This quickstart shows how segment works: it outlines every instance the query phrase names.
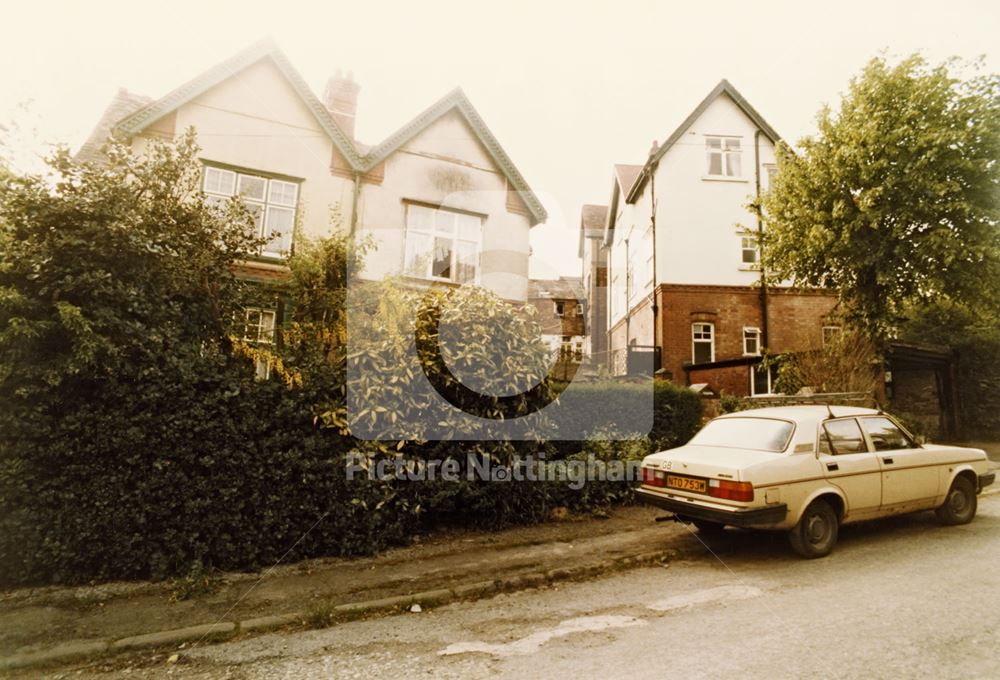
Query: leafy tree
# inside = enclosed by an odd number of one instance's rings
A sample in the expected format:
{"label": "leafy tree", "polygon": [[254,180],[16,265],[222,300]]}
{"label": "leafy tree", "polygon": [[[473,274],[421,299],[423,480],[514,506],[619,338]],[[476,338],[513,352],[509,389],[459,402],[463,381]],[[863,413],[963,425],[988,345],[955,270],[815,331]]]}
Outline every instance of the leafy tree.
{"label": "leafy tree", "polygon": [[1000,76],[979,74],[963,81],[953,75],[954,61],[933,67],[915,54],[892,66],[882,58],[873,59],[852,82],[836,114],[827,106],[818,115],[818,135],[802,139],[798,155],[785,146],[779,148],[776,184],[761,201],[767,223],[762,263],[773,278],[838,289],[848,316],[878,341],[890,338],[905,306],[918,302],[949,299],[972,305],[997,293],[1000,273]]}

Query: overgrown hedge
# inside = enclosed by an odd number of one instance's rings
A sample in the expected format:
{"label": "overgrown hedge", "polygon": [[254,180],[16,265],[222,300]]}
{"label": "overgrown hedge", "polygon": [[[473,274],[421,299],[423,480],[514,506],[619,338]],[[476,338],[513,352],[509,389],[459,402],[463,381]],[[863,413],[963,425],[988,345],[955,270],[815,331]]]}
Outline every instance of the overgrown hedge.
{"label": "overgrown hedge", "polygon": [[[207,569],[247,569],[309,557],[369,554],[439,526],[494,528],[541,520],[556,506],[584,511],[630,500],[634,482],[623,478],[574,485],[573,480],[488,481],[460,474],[458,481],[346,477],[346,459],[360,451],[374,463],[402,455],[411,460],[489,461],[500,470],[528,456],[585,467],[589,461],[638,460],[652,449],[678,444],[695,432],[701,403],[687,390],[661,385],[654,390],[652,436],[617,437],[635,432],[625,417],[650,411],[650,387],[615,384],[587,385],[576,397],[580,410],[561,423],[566,441],[552,442],[550,423],[539,417],[533,442],[492,435],[502,424],[485,417],[474,442],[434,436],[427,391],[404,389],[421,370],[413,351],[414,293],[381,291],[365,302],[372,313],[355,342],[345,344],[348,280],[364,249],[344,238],[327,239],[315,247],[298,238],[291,279],[282,289],[251,289],[232,274],[230,263],[260,247],[247,233],[253,217],[235,200],[219,211],[198,197],[201,168],[192,134],[175,146],[155,144],[143,157],[114,145],[107,166],[81,165],[61,153],[52,169],[63,179],[52,186],[45,178],[0,175],[0,586],[166,577]],[[465,288],[439,297],[425,293],[416,331],[436,338],[440,327],[453,334],[441,356],[464,377],[531,383],[546,372],[547,353],[530,318],[483,289]],[[379,428],[404,420],[413,424],[394,441],[360,441],[352,437],[346,406],[349,386],[361,389]],[[240,339],[259,338],[259,328],[243,328],[244,306],[276,305],[277,295],[285,297],[288,325],[269,346]],[[254,361],[267,359],[273,367],[272,380],[254,380]],[[347,347],[373,368],[350,374]],[[402,330],[381,336],[393,307]],[[424,373],[443,375],[442,361],[422,360]],[[533,407],[529,398],[519,398],[512,420]],[[547,383],[531,399],[547,400]]]}

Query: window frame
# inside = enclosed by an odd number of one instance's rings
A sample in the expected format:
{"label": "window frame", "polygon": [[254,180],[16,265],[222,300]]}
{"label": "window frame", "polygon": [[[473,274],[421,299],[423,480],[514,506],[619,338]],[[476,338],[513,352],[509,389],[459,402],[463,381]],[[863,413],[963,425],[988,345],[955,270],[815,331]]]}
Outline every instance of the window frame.
{"label": "window frame", "polygon": [[[243,340],[254,346],[266,345],[270,347],[276,343],[277,323],[277,309],[262,307],[245,307],[244,311]],[[266,380],[270,378],[272,365],[270,361],[257,357],[254,362],[255,372],[255,378],[259,380]],[[249,318],[252,313],[259,314],[259,322],[253,326],[257,329],[254,337],[250,337],[248,332],[250,328]],[[265,315],[269,315],[271,320],[270,325],[270,334],[266,337],[261,337],[267,325],[263,323]]]}
{"label": "window frame", "polygon": [[[403,265],[402,270],[404,275],[423,280],[448,283],[459,285],[480,283],[482,270],[482,247],[486,216],[478,213],[413,201],[404,201],[404,214]],[[420,235],[430,238],[430,254],[423,275],[410,270],[407,256],[409,249],[408,245],[411,235]],[[454,275],[446,277],[434,275],[434,261],[433,252],[436,238],[450,238],[451,245],[448,271]],[[470,280],[463,281],[458,279],[458,252],[460,243],[471,244],[475,247],[474,274]],[[479,223],[474,239],[460,237],[459,215],[478,219]],[[411,225],[411,215],[414,209],[429,210],[432,214],[430,226],[426,229],[418,228]],[[454,216],[450,232],[446,234],[436,228],[437,213],[445,213]]]}
{"label": "window frame", "polygon": [[[843,331],[842,326],[830,324],[831,325],[823,325],[821,332],[822,335],[821,339],[823,348],[824,347],[831,343],[834,337],[840,337]],[[826,331],[834,331],[830,333]]]}
{"label": "window frame", "polygon": [[[758,237],[754,235],[740,234],[741,245],[741,266],[745,268],[754,269],[760,267],[760,246]],[[748,261],[746,258],[748,253],[752,253],[752,260]]]}
{"label": "window frame", "polygon": [[749,384],[750,388],[749,392],[751,397],[762,396],[770,396],[775,394],[774,389],[774,384],[777,378],[777,369],[775,365],[771,364],[766,367],[767,373],[767,392],[758,392],[756,389],[756,372],[763,367],[761,363],[756,363],[749,366]]}
{"label": "window frame", "polygon": [[[201,184],[201,192],[210,198],[228,200],[236,197],[247,206],[255,206],[260,208],[260,221],[256,228],[256,237],[269,239],[268,243],[262,244],[256,254],[267,259],[283,259],[294,252],[294,235],[302,180],[281,175],[243,168],[231,167],[204,160]],[[287,232],[281,231],[278,240],[282,241],[287,238],[287,249],[275,250],[268,250],[268,244],[273,240],[271,222],[271,210],[291,212],[291,227]],[[242,178],[263,180],[263,189],[261,198],[242,195],[240,183]],[[272,201],[272,187],[275,183],[292,187],[293,195],[291,202]],[[217,173],[222,176],[230,175],[232,179],[229,193],[222,191],[222,187],[209,189],[209,177]]]}
{"label": "window frame", "polygon": [[[818,455],[825,455],[834,457],[848,455],[856,455],[869,454],[873,453],[872,447],[865,431],[857,417],[853,416],[848,416],[836,418],[826,419],[819,424],[817,440],[817,449]],[[839,453],[835,451],[832,441],[829,436],[826,426],[831,423],[852,421],[861,436],[861,441],[865,449],[864,451],[844,452]],[[825,440],[827,444],[828,452],[823,450],[823,441]]]}
{"label": "window frame", "polygon": [[[713,363],[715,360],[715,343],[716,331],[714,322],[700,321],[696,321],[691,323],[691,333],[692,351],[691,358],[693,366],[701,363]],[[698,343],[705,344],[706,340],[703,338],[697,338],[696,335],[699,331],[695,329],[699,326],[708,327],[709,337],[707,341],[709,345],[709,362],[698,362],[696,359],[697,355],[696,348]]]}
{"label": "window frame", "polygon": [[[762,342],[762,333],[760,327],[748,326],[743,326],[743,356],[760,356],[762,353],[761,340]],[[748,350],[747,345],[748,335],[754,335],[756,346],[756,350],[752,352]]]}
{"label": "window frame", "polygon": [[[705,141],[706,158],[707,164],[704,176],[713,179],[728,179],[735,180],[744,178],[742,158],[743,154],[742,136],[736,135],[711,135],[705,134]],[[739,173],[731,173],[727,171],[730,169],[729,158],[732,154],[738,158]],[[719,155],[720,173],[712,173],[712,155]],[[737,145],[736,150],[727,148],[727,142],[735,141]],[[718,140],[719,145],[717,149],[711,146],[713,140]]]}

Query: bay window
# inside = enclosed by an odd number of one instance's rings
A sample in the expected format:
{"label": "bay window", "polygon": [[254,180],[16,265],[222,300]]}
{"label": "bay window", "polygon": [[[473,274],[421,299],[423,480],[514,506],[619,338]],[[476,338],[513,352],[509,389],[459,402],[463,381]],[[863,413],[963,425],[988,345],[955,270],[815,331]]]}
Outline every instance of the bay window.
{"label": "bay window", "polygon": [[478,280],[482,235],[482,218],[479,216],[409,203],[406,207],[406,224],[404,270],[408,275],[426,279],[452,281],[458,283],[472,283]]}
{"label": "bay window", "polygon": [[268,257],[283,257],[291,251],[299,186],[296,182],[206,165],[203,180],[203,190],[211,202],[220,203],[234,196],[240,198],[254,220],[256,237],[267,239],[259,254]]}

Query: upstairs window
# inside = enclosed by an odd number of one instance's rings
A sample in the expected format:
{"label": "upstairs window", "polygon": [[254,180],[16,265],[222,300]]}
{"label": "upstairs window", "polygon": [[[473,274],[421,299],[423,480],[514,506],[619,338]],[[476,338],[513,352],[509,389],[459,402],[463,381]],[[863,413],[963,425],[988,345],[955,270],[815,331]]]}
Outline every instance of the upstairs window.
{"label": "upstairs window", "polygon": [[743,351],[744,355],[760,355],[761,351],[761,329],[754,327],[744,327],[743,332]]}
{"label": "upstairs window", "polygon": [[714,325],[709,323],[700,322],[692,324],[692,360],[694,364],[709,363],[714,361]]}
{"label": "upstairs window", "polygon": [[706,137],[706,145],[708,165],[707,175],[717,177],[732,177],[737,178],[742,176],[741,165],[741,142],[739,138],[727,137]]}
{"label": "upstairs window", "polygon": [[269,257],[283,257],[291,251],[299,185],[295,182],[210,166],[206,166],[203,181],[203,190],[211,202],[218,203],[238,195],[254,219],[256,236],[267,239],[259,254]]}
{"label": "upstairs window", "polygon": [[406,274],[421,278],[459,283],[471,283],[478,280],[482,233],[482,218],[478,216],[413,204],[406,206],[405,260],[404,269]]}
{"label": "upstairs window", "polygon": [[746,236],[741,236],[741,260],[744,266],[756,266],[759,262],[759,245],[756,237]]}
{"label": "upstairs window", "polygon": [[554,301],[555,311],[555,315],[558,317],[565,317],[565,302],[561,301]]}

